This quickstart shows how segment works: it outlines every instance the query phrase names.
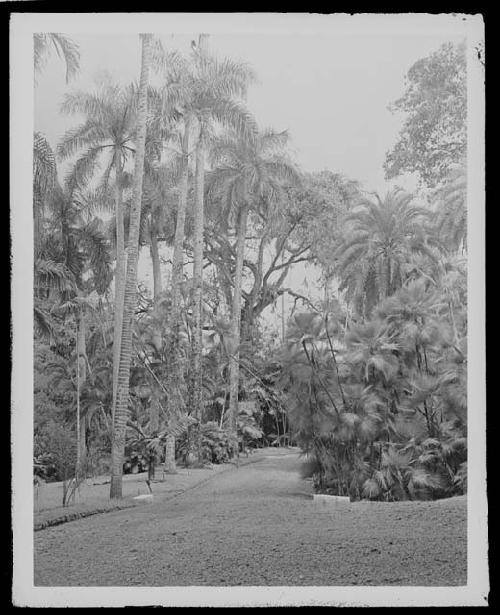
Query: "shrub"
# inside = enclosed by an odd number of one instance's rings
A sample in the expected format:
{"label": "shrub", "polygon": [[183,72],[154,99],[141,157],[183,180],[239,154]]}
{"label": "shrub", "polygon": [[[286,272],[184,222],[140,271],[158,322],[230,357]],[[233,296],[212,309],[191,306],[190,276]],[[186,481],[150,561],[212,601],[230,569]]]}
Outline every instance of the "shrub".
{"label": "shrub", "polygon": [[65,424],[58,424],[50,420],[40,432],[36,440],[34,469],[35,475],[40,477],[49,476],[55,480],[61,480],[63,484],[62,506],[66,506],[74,493],[75,486],[76,444],[75,433]]}
{"label": "shrub", "polygon": [[[228,461],[235,456],[237,443],[232,438],[229,432],[222,428],[215,422],[207,422],[202,425],[201,430],[201,442],[203,458],[213,463],[223,463]],[[190,445],[187,433],[177,440],[177,449],[179,457],[185,461],[190,453]]]}

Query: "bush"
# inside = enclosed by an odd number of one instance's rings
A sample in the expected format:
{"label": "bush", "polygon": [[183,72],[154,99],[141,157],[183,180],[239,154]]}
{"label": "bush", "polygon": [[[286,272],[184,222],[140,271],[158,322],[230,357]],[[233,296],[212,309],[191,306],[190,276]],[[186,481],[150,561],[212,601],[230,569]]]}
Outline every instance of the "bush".
{"label": "bush", "polygon": [[[233,458],[237,449],[237,444],[232,438],[229,432],[222,428],[215,422],[207,422],[202,425],[201,430],[201,442],[203,459],[217,464],[226,462]],[[180,458],[184,461],[188,460],[188,455],[193,452],[190,448],[189,436],[186,434],[178,439],[176,447]]]}
{"label": "bush", "polygon": [[143,453],[135,451],[132,451],[125,455],[123,470],[124,474],[137,473],[143,472],[147,470],[149,466],[149,461],[147,455]]}
{"label": "bush", "polygon": [[48,481],[65,481],[74,476],[76,461],[76,441],[74,431],[65,424],[59,424],[52,421],[48,421],[35,437],[34,474]]}

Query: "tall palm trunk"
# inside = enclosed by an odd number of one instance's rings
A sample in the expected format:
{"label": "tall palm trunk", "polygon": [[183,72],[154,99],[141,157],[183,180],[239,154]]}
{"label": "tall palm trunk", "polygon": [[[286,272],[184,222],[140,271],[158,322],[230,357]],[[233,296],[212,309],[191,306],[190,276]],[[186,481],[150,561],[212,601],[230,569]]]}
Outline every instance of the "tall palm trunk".
{"label": "tall palm trunk", "polygon": [[[156,304],[162,292],[162,282],[158,242],[156,230],[153,220],[150,220],[150,253],[152,262],[153,276],[153,295],[154,303]],[[158,432],[160,424],[160,392],[157,387],[157,383],[152,383],[152,393],[150,403],[150,416],[149,429],[151,433]],[[155,479],[156,456],[151,453],[149,463],[149,479]],[[157,332],[160,339],[161,339],[161,332]]]}
{"label": "tall palm trunk", "polygon": [[[202,305],[203,283],[203,242],[204,220],[204,194],[205,152],[206,140],[204,118],[201,118],[199,136],[196,148],[196,167],[194,229],[193,298],[193,331],[192,348],[190,400],[191,410],[198,421],[196,432],[195,443],[199,460],[201,460],[201,427],[203,404],[202,381]],[[206,54],[208,35],[200,33],[198,44],[199,53],[202,57]]]}
{"label": "tall palm trunk", "polygon": [[118,375],[123,314],[123,308],[126,270],[126,260],[124,234],[123,203],[122,204],[123,196],[121,181],[122,175],[122,167],[121,156],[118,152],[115,157],[115,208],[116,230],[116,260],[115,283],[115,299],[113,345],[113,383],[112,418],[114,422],[118,381]]}
{"label": "tall palm trunk", "polygon": [[[191,121],[188,115],[185,121],[184,132],[182,140],[182,168],[179,186],[179,195],[173,253],[171,286],[172,300],[172,306],[170,320],[170,345],[169,359],[167,367],[168,373],[168,385],[169,397],[167,401],[168,416],[173,417],[184,408],[184,400],[182,394],[184,376],[182,362],[180,358],[180,341],[179,336],[181,305],[181,287],[183,280],[183,270],[184,246],[189,174],[189,138]],[[176,473],[175,444],[175,436],[169,434],[166,439],[164,471],[167,473]]]}
{"label": "tall palm trunk", "polygon": [[116,406],[112,447],[112,469],[110,493],[110,498],[122,498],[122,481],[126,428],[128,413],[130,366],[132,353],[132,328],[137,299],[137,271],[139,251],[139,237],[146,134],[147,106],[147,92],[151,59],[151,34],[142,34],[142,56],[139,89],[136,151],[134,177],[134,193],[130,217],[127,264],[119,367]]}
{"label": "tall palm trunk", "polygon": [[236,263],[231,321],[231,338],[232,342],[231,346],[230,367],[230,395],[229,418],[232,432],[234,437],[237,437],[238,396],[239,388],[239,352],[240,340],[241,306],[242,278],[248,211],[248,207],[244,206],[240,211],[237,236],[236,257]]}
{"label": "tall palm trunk", "polygon": [[[172,296],[170,352],[171,364],[169,371],[171,390],[179,399],[175,399],[175,403],[181,402],[179,394],[181,388],[183,375],[182,366],[179,360],[179,333],[181,309],[181,288],[183,280],[183,268],[185,229],[188,190],[189,164],[189,141],[190,121],[187,117],[182,142],[182,169],[179,187],[179,198],[174,243],[172,267],[171,290]],[[177,409],[170,404],[171,411]]]}
{"label": "tall palm trunk", "polygon": [[183,258],[184,254],[183,249],[185,234],[185,224],[187,204],[189,169],[189,142],[190,118],[186,117],[185,126],[182,141],[182,168],[179,186],[179,196],[176,225],[174,243],[174,248],[172,266],[172,318],[174,325],[177,324],[180,310],[180,298],[181,294],[180,290],[183,277]]}
{"label": "tall palm trunk", "polygon": [[80,473],[85,464],[86,454],[86,443],[85,439],[86,431],[86,421],[81,416],[81,410],[80,399],[82,387],[86,381],[87,375],[86,335],[85,317],[84,308],[81,307],[77,316],[77,409],[77,465],[78,474]]}
{"label": "tall palm trunk", "polygon": [[203,241],[204,219],[204,177],[205,149],[203,128],[201,124],[199,138],[196,149],[196,183],[194,225],[194,252],[193,275],[193,326],[191,372],[190,399],[191,412],[198,421],[198,426],[195,431],[195,439],[196,447],[199,454],[200,431],[202,415],[202,304],[203,282]]}

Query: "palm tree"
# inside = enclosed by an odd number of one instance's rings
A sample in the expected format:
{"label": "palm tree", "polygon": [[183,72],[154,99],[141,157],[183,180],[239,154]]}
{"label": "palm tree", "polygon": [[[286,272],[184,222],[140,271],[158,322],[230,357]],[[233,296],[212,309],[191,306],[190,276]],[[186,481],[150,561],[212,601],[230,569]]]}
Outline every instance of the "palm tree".
{"label": "palm tree", "polygon": [[130,218],[126,280],[124,297],[117,394],[112,447],[112,468],[110,498],[122,498],[122,480],[126,424],[128,416],[129,382],[132,351],[132,327],[137,298],[137,271],[139,248],[140,219],[145,153],[149,72],[151,61],[151,34],[142,34],[142,54],[137,116],[136,149],[134,177],[134,194]]}
{"label": "palm tree", "polygon": [[163,287],[161,276],[159,247],[158,242],[163,239],[170,246],[174,241],[174,218],[176,194],[178,190],[177,186],[179,178],[179,161],[177,157],[173,157],[169,162],[162,164],[149,164],[145,173],[141,221],[149,245],[153,272],[153,297],[155,301],[160,297]]}
{"label": "palm tree", "polygon": [[429,210],[413,204],[413,196],[399,189],[389,192],[383,201],[376,193],[375,202],[364,197],[360,203],[346,218],[348,233],[336,251],[338,270],[342,281],[340,290],[347,289],[349,297],[354,299],[362,316],[369,316],[375,304],[383,298],[391,295],[401,286],[405,278],[405,266],[410,262],[413,255],[421,254],[432,259],[434,256],[429,245],[429,238],[424,231],[424,223],[430,216]]}
{"label": "palm tree", "polygon": [[236,433],[236,419],[238,415],[239,369],[239,351],[241,331],[242,277],[248,216],[251,211],[269,216],[269,210],[278,207],[284,183],[298,183],[299,175],[295,168],[286,158],[282,152],[288,138],[287,132],[278,133],[268,130],[259,133],[256,137],[250,140],[229,133],[216,140],[212,147],[211,160],[214,165],[219,165],[210,178],[209,191],[213,199],[220,203],[220,216],[221,224],[233,223],[236,228],[236,257],[234,279],[234,288],[232,300],[230,375],[230,400],[229,419],[233,432]]}
{"label": "palm tree", "polygon": [[67,181],[75,185],[80,185],[87,182],[97,171],[100,163],[105,163],[98,191],[102,194],[107,190],[112,173],[114,172],[115,198],[116,242],[115,301],[113,357],[113,414],[116,403],[116,396],[121,334],[125,277],[125,247],[123,209],[124,166],[135,151],[133,147],[136,127],[136,100],[133,87],[123,88],[112,84],[101,86],[100,90],[94,93],[79,91],[66,95],[61,108],[63,113],[84,115],[86,121],[66,133],[57,149],[58,155],[62,160],[80,153],[80,154]]}
{"label": "palm tree", "polygon": [[35,33],[33,36],[34,50],[34,59],[35,73],[40,73],[47,58],[50,54],[53,48],[59,57],[64,59],[66,66],[66,83],[77,74],[79,70],[79,61],[80,57],[78,45],[71,39],[65,35],[58,33]]}
{"label": "palm tree", "polygon": [[[85,421],[80,422],[80,391],[86,380],[87,374],[86,333],[86,307],[89,303],[88,296],[93,293],[104,295],[111,281],[111,260],[108,242],[101,221],[93,217],[86,205],[86,194],[55,184],[50,201],[50,217],[48,221],[48,229],[40,244],[35,267],[35,309],[42,291],[48,290],[57,301],[52,310],[66,315],[70,314],[74,315],[77,328],[76,340],[77,358],[77,389],[76,393],[77,415],[77,471],[81,469],[86,452],[85,441]],[[40,315],[35,310],[35,321],[40,325]]]}
{"label": "palm tree", "polygon": [[34,226],[34,242],[35,256],[37,256],[40,246],[43,229],[43,219],[46,207],[50,202],[50,197],[55,184],[57,175],[56,170],[56,164],[53,152],[47,140],[41,133],[35,132],[34,135],[33,158],[33,204]]}
{"label": "palm tree", "polygon": [[[193,303],[194,328],[192,362],[192,384],[190,388],[190,405],[196,417],[201,420],[202,402],[201,357],[201,309],[203,270],[204,192],[206,153],[214,121],[231,128],[251,139],[256,132],[255,122],[244,105],[235,98],[244,96],[249,83],[254,79],[254,74],[246,65],[227,59],[220,61],[209,55],[207,48],[207,34],[201,34],[197,45],[193,45],[192,62],[179,61],[166,65],[167,91],[166,99],[170,106],[176,105],[183,118],[182,150],[183,162],[179,193],[172,273],[172,318],[175,332],[179,322],[185,216],[188,185],[188,161],[191,130],[197,127],[195,185],[194,224]],[[175,353],[175,339],[173,347]]]}

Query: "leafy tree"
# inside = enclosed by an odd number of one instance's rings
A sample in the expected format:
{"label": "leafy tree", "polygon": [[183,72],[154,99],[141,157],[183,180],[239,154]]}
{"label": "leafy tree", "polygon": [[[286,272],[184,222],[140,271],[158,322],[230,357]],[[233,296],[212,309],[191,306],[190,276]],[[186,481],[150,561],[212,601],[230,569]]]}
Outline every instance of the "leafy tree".
{"label": "leafy tree", "polygon": [[[35,443],[35,469],[38,469],[38,474],[50,471],[51,467],[55,472],[55,476],[63,482],[62,502],[62,506],[66,507],[75,491],[76,486],[75,477],[75,465],[76,453],[75,440],[71,429],[66,424],[60,424],[50,421],[45,427]],[[50,451],[45,453],[40,451]]]}
{"label": "leafy tree", "polygon": [[416,172],[424,183],[429,187],[433,187],[445,177],[449,166],[465,158],[467,142],[467,86],[465,42],[458,44],[446,43],[428,57],[417,61],[409,70],[407,76],[407,86],[404,95],[392,105],[391,110],[405,113],[406,117],[397,142],[392,150],[387,154],[384,166],[387,179],[391,179],[405,172]]}
{"label": "leafy tree", "polygon": [[248,216],[251,211],[272,217],[270,210],[278,208],[282,196],[284,183],[297,183],[299,179],[298,172],[282,153],[288,137],[286,133],[276,133],[272,131],[264,131],[251,141],[228,134],[217,139],[212,147],[211,155],[213,164],[218,165],[211,178],[210,192],[220,208],[219,218],[223,226],[228,223],[236,228],[235,265],[231,317],[230,399],[229,419],[234,432],[236,429],[236,419],[238,415],[239,357],[242,296],[242,279]]}

